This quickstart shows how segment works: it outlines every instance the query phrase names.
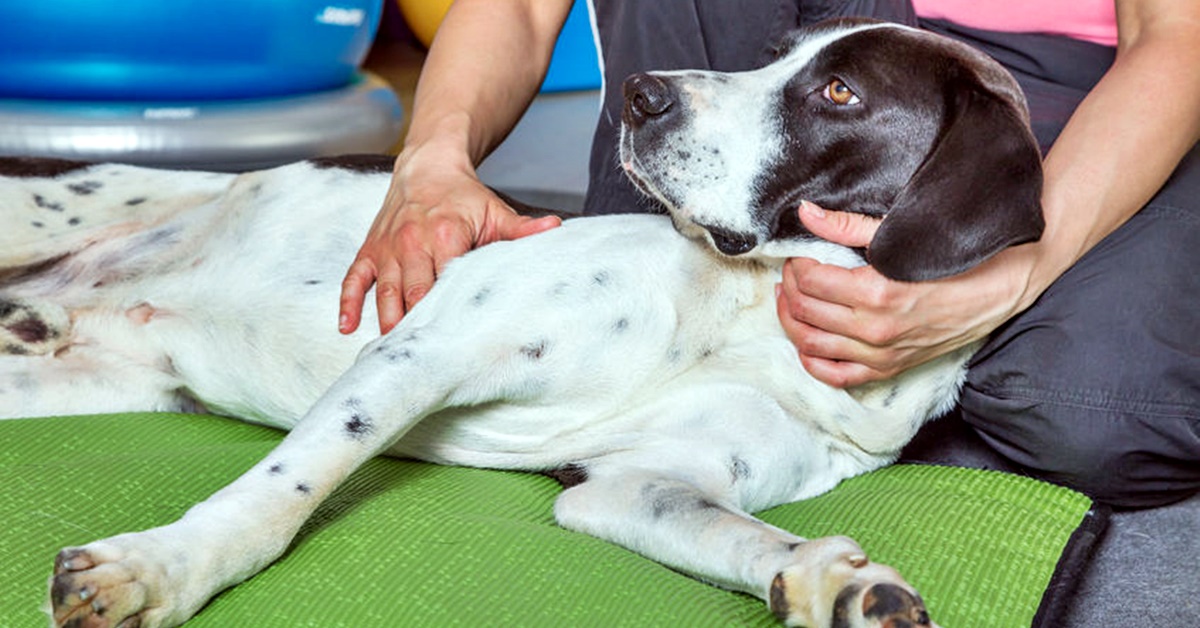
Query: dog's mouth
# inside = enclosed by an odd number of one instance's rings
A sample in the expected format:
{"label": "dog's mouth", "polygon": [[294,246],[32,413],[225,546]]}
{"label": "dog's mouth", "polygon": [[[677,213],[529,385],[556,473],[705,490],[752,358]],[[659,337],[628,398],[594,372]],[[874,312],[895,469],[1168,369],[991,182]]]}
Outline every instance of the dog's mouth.
{"label": "dog's mouth", "polygon": [[695,223],[707,232],[715,248],[724,255],[734,257],[745,254],[753,250],[758,244],[757,237],[752,234],[747,234],[712,226]]}
{"label": "dog's mouth", "polygon": [[657,200],[666,208],[679,232],[688,237],[703,238],[703,234],[707,233],[714,249],[727,256],[734,257],[748,253],[758,247],[758,237],[754,234],[740,232],[717,226],[705,224],[696,220],[691,212],[682,207],[653,185],[650,179],[643,175],[630,133],[623,128],[619,151],[622,170],[638,190],[649,197]]}
{"label": "dog's mouth", "polygon": [[623,123],[620,135],[619,146],[619,158],[622,170],[626,176],[640,192],[649,197],[660,200],[665,204],[669,204],[666,199],[641,176],[638,161],[638,157],[634,148],[632,134]]}

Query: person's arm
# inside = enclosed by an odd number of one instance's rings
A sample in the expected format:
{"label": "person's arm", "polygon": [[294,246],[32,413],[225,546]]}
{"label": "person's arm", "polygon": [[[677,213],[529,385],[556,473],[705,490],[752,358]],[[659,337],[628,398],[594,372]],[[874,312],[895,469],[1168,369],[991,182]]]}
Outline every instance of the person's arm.
{"label": "person's arm", "polygon": [[[1073,115],[1044,161],[1045,183],[1042,199],[1047,228],[1039,242],[1009,248],[969,272],[942,280],[920,283],[891,282],[868,267],[848,271],[799,257],[788,262],[779,300],[779,316],[789,337],[796,344],[805,368],[818,379],[835,386],[851,386],[885,378],[982,338],[1027,307],[1093,246],[1135,214],[1163,185],[1183,157],[1200,139],[1200,28],[1200,3],[1171,0],[1116,0],[1120,40],[1114,64]],[[877,224],[859,216],[804,206],[800,212],[803,223],[817,235],[850,246],[866,246]]]}
{"label": "person's arm", "polygon": [[416,93],[412,121],[394,169],[391,185],[379,214],[343,281],[338,330],[349,334],[359,326],[365,295],[374,283],[380,331],[386,333],[428,292],[443,264],[470,249],[500,239],[516,238],[557,226],[555,217],[536,220],[520,217],[479,182],[474,169],[513,128],[538,91],[549,64],[554,44],[571,6],[570,0],[455,0],[443,20],[423,66]]}

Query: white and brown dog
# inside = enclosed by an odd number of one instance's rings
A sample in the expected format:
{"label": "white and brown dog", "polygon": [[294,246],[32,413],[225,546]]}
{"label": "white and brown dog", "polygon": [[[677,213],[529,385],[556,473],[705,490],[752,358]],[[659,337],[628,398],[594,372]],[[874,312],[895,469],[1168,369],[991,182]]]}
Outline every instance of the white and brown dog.
{"label": "white and brown dog", "polygon": [[1004,71],[979,53],[914,29],[853,20],[798,32],[774,64],[749,73],[678,72],[637,75],[627,80],[621,159],[631,178],[672,214],[579,218],[538,236],[483,247],[450,264],[431,293],[389,335],[341,337],[334,327],[340,280],[389,185],[388,163],[372,172],[324,160],[235,176],[29,160],[5,160],[0,196],[7,222],[0,244],[0,415],[12,417],[91,412],[198,408],[292,430],[280,446],[243,476],[172,523],[62,551],[50,590],[54,626],[168,626],[183,623],[217,593],[250,577],[279,556],[323,498],[367,459],[385,452],[447,464],[554,472],[569,480],[554,509],[560,524],[619,544],[706,581],[761,597],[783,622],[814,627],[932,626],[917,593],[890,567],[871,562],[855,541],[840,537],[807,540],[760,522],[748,513],[826,492],[845,478],[889,464],[921,425],[953,405],[971,347],[879,383],[849,391],[828,387],[806,374],[777,320],[774,291],[785,257],[806,256],[847,266],[864,264],[863,254],[818,240],[803,231],[794,213],[799,199],[886,217],[865,258],[893,279],[930,279],[962,271],[1007,245],[1039,237],[1040,159],[1018,88]]}

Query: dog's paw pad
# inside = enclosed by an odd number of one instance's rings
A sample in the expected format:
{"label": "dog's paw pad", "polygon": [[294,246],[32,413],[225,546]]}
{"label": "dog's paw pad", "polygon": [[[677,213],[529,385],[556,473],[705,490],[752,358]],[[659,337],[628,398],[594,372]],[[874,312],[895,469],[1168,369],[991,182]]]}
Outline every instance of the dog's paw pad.
{"label": "dog's paw pad", "polygon": [[130,628],[142,625],[141,613],[146,608],[147,592],[146,585],[137,579],[133,570],[122,559],[118,552],[97,548],[66,548],[56,557],[54,573],[50,582],[50,610],[52,625],[76,628]]}
{"label": "dog's paw pad", "polygon": [[771,612],[782,622],[790,626],[854,628],[935,628],[921,598],[894,569],[868,560],[865,554],[849,539],[830,537],[798,546],[795,555],[798,562],[776,574],[769,587],[767,599]]}
{"label": "dog's paw pad", "polygon": [[920,596],[897,585],[889,583],[879,583],[870,588],[862,595],[862,615],[869,625],[885,628],[927,628],[933,625],[923,602]]}

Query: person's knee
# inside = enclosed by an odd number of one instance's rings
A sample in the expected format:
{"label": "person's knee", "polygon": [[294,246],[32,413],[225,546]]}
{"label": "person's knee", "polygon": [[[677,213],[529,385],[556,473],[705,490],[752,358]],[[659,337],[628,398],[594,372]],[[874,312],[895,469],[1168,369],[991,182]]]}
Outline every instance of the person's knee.
{"label": "person's knee", "polygon": [[1200,417],[1193,413],[1132,412],[1129,408],[1119,409],[1035,398],[1027,394],[1019,398],[984,394],[968,387],[963,396],[963,418],[976,429],[984,440],[1001,454],[1028,469],[1038,477],[1073,488],[1107,504],[1127,508],[1143,508],[1164,505],[1200,492]]}

